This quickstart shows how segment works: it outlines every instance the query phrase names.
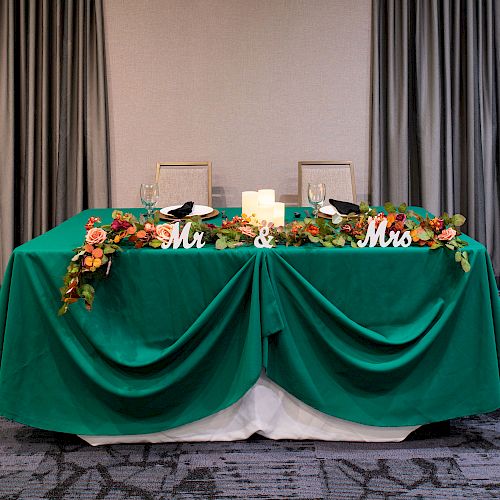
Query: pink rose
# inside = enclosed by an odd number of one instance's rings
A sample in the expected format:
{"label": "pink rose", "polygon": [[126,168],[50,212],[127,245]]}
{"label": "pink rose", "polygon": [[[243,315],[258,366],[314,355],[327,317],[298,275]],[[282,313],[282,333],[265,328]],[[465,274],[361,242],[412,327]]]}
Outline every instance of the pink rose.
{"label": "pink rose", "polygon": [[97,245],[102,243],[106,240],[107,236],[107,233],[101,228],[91,227],[87,232],[86,238],[86,242],[92,245]]}
{"label": "pink rose", "polygon": [[240,226],[238,229],[242,234],[254,238],[252,237],[256,237],[256,233],[253,231],[252,227],[248,226]]}
{"label": "pink rose", "polygon": [[156,238],[161,241],[165,243],[168,243],[170,239],[173,226],[170,224],[161,224],[156,226]]}
{"label": "pink rose", "polygon": [[438,239],[442,241],[448,241],[452,239],[456,236],[457,232],[453,228],[449,228],[444,230],[438,235]]}

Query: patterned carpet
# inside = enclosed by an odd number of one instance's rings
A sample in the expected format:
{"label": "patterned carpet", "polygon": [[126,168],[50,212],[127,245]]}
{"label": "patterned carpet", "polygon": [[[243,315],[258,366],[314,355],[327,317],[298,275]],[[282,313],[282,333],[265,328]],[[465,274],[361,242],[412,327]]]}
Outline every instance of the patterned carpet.
{"label": "patterned carpet", "polygon": [[157,445],[122,445],[91,447],[74,436],[38,430],[0,419],[0,500],[30,499],[220,499],[224,498],[267,499],[385,499],[500,498],[500,410],[489,414],[454,420],[449,423],[423,427],[402,443],[374,444],[309,441],[273,441],[255,436],[246,441],[234,442],[161,444]]}

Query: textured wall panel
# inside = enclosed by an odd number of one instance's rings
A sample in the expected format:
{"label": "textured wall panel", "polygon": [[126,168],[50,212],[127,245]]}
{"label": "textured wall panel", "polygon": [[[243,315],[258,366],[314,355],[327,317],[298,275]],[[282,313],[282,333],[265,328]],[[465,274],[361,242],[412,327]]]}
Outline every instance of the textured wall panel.
{"label": "textured wall panel", "polygon": [[284,201],[293,200],[297,193],[297,161],[302,160],[354,160],[358,197],[367,192],[370,64],[370,0],[364,0],[198,0],[108,0],[105,5],[108,69],[109,73],[113,178],[113,205],[118,206],[139,206],[139,183],[153,180],[157,161],[213,161],[213,205],[240,205],[242,191],[271,186]]}

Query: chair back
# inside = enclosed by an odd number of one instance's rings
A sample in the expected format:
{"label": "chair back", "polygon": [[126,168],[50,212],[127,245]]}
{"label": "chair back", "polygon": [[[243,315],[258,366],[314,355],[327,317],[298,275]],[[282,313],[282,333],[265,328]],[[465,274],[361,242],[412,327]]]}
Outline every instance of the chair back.
{"label": "chair back", "polygon": [[156,181],[159,186],[159,201],[158,206],[163,207],[175,205],[180,205],[188,201],[192,201],[196,204],[206,205],[211,206],[212,198],[211,162],[157,162]]}
{"label": "chair back", "polygon": [[354,167],[352,161],[300,161],[298,164],[298,202],[299,206],[308,206],[308,183],[324,183],[326,187],[325,203],[327,204],[329,198],[354,203],[356,202],[356,196],[354,174]]}

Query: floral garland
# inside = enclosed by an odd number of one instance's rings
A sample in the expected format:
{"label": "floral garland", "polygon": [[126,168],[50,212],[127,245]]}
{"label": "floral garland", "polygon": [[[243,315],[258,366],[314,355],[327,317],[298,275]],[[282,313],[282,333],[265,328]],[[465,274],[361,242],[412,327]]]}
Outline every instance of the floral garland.
{"label": "floral garland", "polygon": [[[325,247],[342,247],[349,243],[353,248],[358,248],[358,241],[365,240],[370,222],[374,221],[376,229],[384,220],[387,224],[386,235],[393,231],[410,231],[412,245],[427,246],[432,249],[445,248],[454,252],[456,262],[460,264],[464,272],[471,271],[467,252],[460,250],[468,244],[461,240],[459,228],[466,220],[460,213],[450,217],[446,213],[439,217],[422,216],[408,209],[405,203],[396,208],[391,202],[384,205],[386,213],[373,210],[365,203],[360,204],[360,213],[334,217],[330,220],[322,218],[297,220],[283,226],[276,227],[269,223],[269,236],[273,236],[272,244],[300,246],[305,243],[321,244]],[[85,243],[76,249],[63,279],[64,285],[61,289],[62,306],[59,311],[60,315],[66,313],[70,304],[83,299],[88,310],[92,309],[95,293],[92,283],[95,279],[109,276],[113,255],[121,250],[120,245],[132,245],[136,248],[146,247],[159,248],[170,240],[174,224],[164,223],[160,224],[158,212],[153,220],[139,221],[131,214],[116,210],[112,214],[112,224],[102,226],[99,218],[91,216],[85,226],[86,232]],[[190,236],[196,232],[203,232],[203,242],[214,244],[217,249],[233,248],[252,243],[265,221],[258,225],[254,218],[243,215],[224,220],[221,226],[202,222],[198,217],[191,220]]]}

